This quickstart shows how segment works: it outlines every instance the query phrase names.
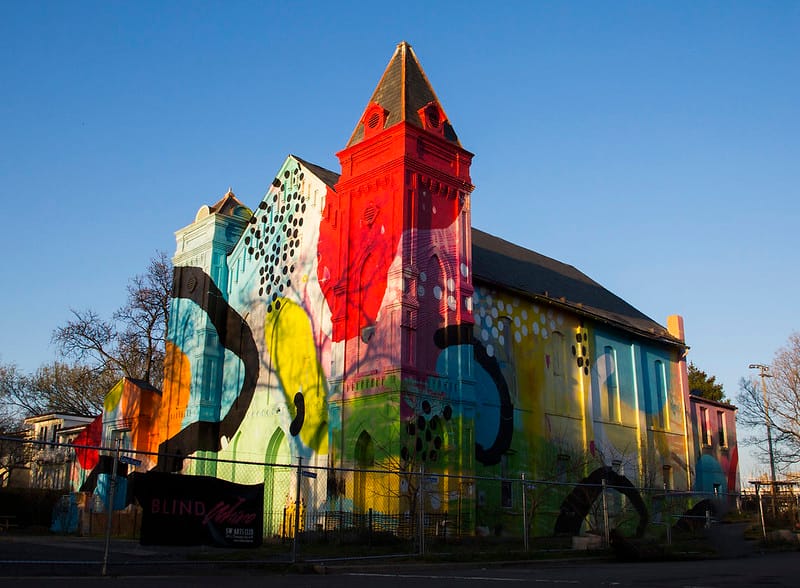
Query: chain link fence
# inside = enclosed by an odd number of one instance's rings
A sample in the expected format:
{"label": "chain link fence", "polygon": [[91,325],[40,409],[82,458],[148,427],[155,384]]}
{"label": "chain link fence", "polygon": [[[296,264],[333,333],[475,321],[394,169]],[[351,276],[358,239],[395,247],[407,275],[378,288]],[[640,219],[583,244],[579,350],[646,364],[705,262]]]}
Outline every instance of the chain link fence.
{"label": "chain link fence", "polygon": [[[211,455],[173,456],[138,453],[124,448],[77,446],[4,437],[0,441],[0,525],[23,525],[27,522],[17,518],[7,498],[16,488],[58,490],[61,496],[52,507],[51,531],[85,534],[109,533],[138,539],[143,509],[135,499],[135,471],[142,471],[146,463],[182,463],[182,474],[213,477],[242,485],[263,484],[263,548],[276,557],[307,560],[365,556],[416,555],[446,551],[476,552],[494,549],[508,553],[547,550],[608,548],[617,538],[647,538],[667,546],[677,537],[706,528],[730,511],[740,510],[739,495],[709,494],[634,486],[608,469],[574,482],[534,479],[526,475],[505,478],[455,475],[426,471],[420,466],[403,469],[373,469],[328,467],[298,459],[297,463],[222,460]],[[96,453],[98,459],[91,469],[83,468],[76,452]]]}

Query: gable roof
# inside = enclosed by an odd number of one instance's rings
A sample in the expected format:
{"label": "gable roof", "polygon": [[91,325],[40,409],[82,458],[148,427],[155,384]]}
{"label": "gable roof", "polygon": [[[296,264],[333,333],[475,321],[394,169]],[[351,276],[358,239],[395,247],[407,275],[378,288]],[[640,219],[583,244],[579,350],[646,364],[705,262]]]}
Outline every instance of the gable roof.
{"label": "gable roof", "polygon": [[[397,47],[369,101],[368,106],[376,102],[388,112],[384,129],[403,121],[424,129],[418,111],[433,101],[442,109],[442,107],[411,46],[403,40]],[[361,119],[353,132],[346,146],[350,147],[364,139],[364,129]],[[450,122],[446,120],[444,126],[444,138],[461,146],[457,136]]]}
{"label": "gable roof", "polygon": [[213,205],[204,205],[199,208],[195,216],[195,222],[199,221],[213,215],[217,214],[230,217],[238,217],[246,220],[252,216],[252,211],[238,200],[230,188],[229,188],[225,195]]}
{"label": "gable roof", "polygon": [[729,402],[725,400],[719,401],[712,400],[701,396],[694,391],[690,391],[689,398],[690,402],[701,404],[706,404],[717,407],[722,408],[738,411],[738,407]]}
{"label": "gable roof", "polygon": [[572,266],[519,246],[472,227],[473,274],[476,279],[488,282],[572,311],[578,314],[669,344],[684,346],[683,342],[671,335],[668,330]]}
{"label": "gable roof", "polygon": [[317,165],[313,164],[294,155],[290,156],[301,164],[322,181],[331,188],[335,188],[336,183],[339,181],[340,174]]}

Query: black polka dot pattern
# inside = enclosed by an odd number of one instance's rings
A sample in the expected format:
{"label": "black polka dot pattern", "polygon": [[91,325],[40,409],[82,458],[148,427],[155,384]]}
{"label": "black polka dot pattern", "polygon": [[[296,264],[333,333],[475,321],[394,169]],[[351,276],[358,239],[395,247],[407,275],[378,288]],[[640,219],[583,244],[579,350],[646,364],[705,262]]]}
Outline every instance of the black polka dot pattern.
{"label": "black polka dot pattern", "polygon": [[280,310],[280,299],[291,286],[291,279],[296,263],[303,236],[300,228],[303,224],[302,214],[306,211],[306,205],[300,192],[300,183],[304,175],[298,165],[293,169],[288,169],[280,176],[275,178],[267,195],[258,207],[262,212],[251,217],[249,228],[245,237],[248,255],[259,264],[258,272],[260,277],[258,295],[266,300],[268,313]]}
{"label": "black polka dot pattern", "polygon": [[401,447],[400,456],[406,466],[412,461],[423,463],[435,463],[439,458],[443,447],[446,430],[446,423],[451,420],[453,413],[451,405],[443,405],[438,413],[435,407],[427,400],[423,400],[419,406],[416,415],[405,423],[405,444]]}
{"label": "black polka dot pattern", "polygon": [[573,344],[571,348],[572,354],[575,358],[578,368],[582,371],[584,375],[588,376],[590,372],[590,360],[588,352],[588,334],[586,329],[582,325],[575,336],[575,344]]}

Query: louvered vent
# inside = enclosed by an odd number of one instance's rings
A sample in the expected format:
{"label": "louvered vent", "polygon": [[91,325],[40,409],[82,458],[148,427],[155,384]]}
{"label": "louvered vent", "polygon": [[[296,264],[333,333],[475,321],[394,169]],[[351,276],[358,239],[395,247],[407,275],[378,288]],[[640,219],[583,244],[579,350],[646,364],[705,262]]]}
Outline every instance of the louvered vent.
{"label": "louvered vent", "polygon": [[365,223],[370,226],[373,224],[378,213],[378,209],[373,202],[370,202],[363,212],[362,218]]}
{"label": "louvered vent", "polygon": [[380,121],[380,114],[377,112],[373,112],[369,117],[367,125],[371,129],[375,129],[379,125]]}

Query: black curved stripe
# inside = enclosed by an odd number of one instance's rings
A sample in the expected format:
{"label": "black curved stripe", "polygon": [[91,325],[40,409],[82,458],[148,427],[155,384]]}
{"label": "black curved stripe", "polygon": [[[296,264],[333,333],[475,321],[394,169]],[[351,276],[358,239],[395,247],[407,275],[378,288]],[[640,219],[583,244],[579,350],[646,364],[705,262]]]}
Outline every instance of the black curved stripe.
{"label": "black curved stripe", "polygon": [[489,375],[496,386],[500,404],[500,415],[498,433],[492,445],[486,449],[479,443],[475,443],[476,459],[484,465],[495,465],[500,463],[502,455],[508,451],[511,445],[513,434],[513,416],[514,408],[511,401],[509,389],[496,358],[488,355],[485,348],[481,342],[475,339],[473,343],[475,358],[477,362]]}
{"label": "black curved stripe", "polygon": [[473,324],[458,324],[448,326],[437,330],[434,335],[434,343],[441,349],[457,345],[472,345],[474,349],[474,357],[477,362],[487,373],[494,383],[497,389],[500,408],[500,417],[497,436],[489,448],[485,448],[479,443],[475,443],[476,459],[484,465],[495,465],[500,463],[502,455],[510,448],[513,435],[513,416],[514,408],[511,401],[509,389],[496,358],[488,355],[485,348],[481,342],[473,337]]}
{"label": "black curved stripe", "polygon": [[[229,304],[210,276],[199,267],[176,267],[174,271],[173,288],[173,297],[191,300],[206,312],[218,335],[221,345],[239,358],[244,366],[244,377],[238,396],[221,421],[195,421],[159,446],[159,453],[186,455],[198,451],[221,451],[220,438],[224,436],[231,438],[240,426],[253,398],[259,374],[259,355],[251,329],[244,319]],[[180,469],[180,463],[166,468],[166,461],[159,457],[158,467],[171,470]]]}
{"label": "black curved stripe", "polygon": [[564,500],[560,508],[560,513],[556,521],[554,530],[555,534],[579,535],[582,523],[602,491],[602,480],[605,479],[610,488],[619,492],[627,497],[639,515],[639,521],[636,531],[636,536],[640,537],[644,534],[649,518],[647,508],[640,494],[633,484],[625,477],[617,473],[611,467],[602,467],[595,470],[580,482]]}
{"label": "black curved stripe", "polygon": [[473,324],[457,324],[438,329],[434,334],[434,344],[442,350],[450,346],[466,344],[465,345],[473,344]]}
{"label": "black curved stripe", "polygon": [[304,423],[305,413],[305,407],[304,396],[302,392],[298,392],[295,396],[293,401],[296,408],[296,415],[292,422],[291,422],[289,431],[292,436],[297,436],[300,432]]}

